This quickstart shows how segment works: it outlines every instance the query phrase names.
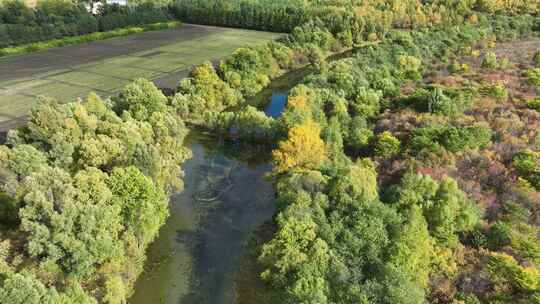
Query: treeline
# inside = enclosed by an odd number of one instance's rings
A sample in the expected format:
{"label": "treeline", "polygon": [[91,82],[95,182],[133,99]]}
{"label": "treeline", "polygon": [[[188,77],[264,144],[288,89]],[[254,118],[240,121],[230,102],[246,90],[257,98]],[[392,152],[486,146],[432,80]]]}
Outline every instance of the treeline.
{"label": "treeline", "polygon": [[[298,1],[238,0],[231,1],[219,0],[179,0],[168,3],[148,1],[137,1],[135,6],[102,5],[97,15],[90,14],[83,1],[50,0],[38,1],[37,8],[29,8],[22,1],[14,0],[0,2],[0,48],[60,38],[114,30],[123,27],[169,21],[172,18],[191,23],[236,27],[259,30],[289,33],[299,26],[316,19],[321,19],[332,34],[342,33],[353,35],[359,30],[371,33],[384,32],[393,27],[404,28],[419,28],[440,25],[460,24],[464,22],[478,22],[478,13],[501,14],[527,14],[538,15],[540,5],[534,1],[499,1],[493,0],[471,1],[454,1],[446,0],[423,2],[414,0],[398,1],[375,0],[365,1]],[[377,38],[373,33],[372,38]]]}
{"label": "treeline", "polygon": [[360,17],[361,27],[378,27],[419,28],[429,26],[459,24],[477,20],[479,13],[516,15],[525,14],[537,15],[540,11],[540,6],[537,1],[525,1],[521,0],[505,1],[492,0],[470,1],[458,1],[448,0],[426,1],[409,0],[399,1],[378,0],[358,1],[283,1],[261,0],[236,0],[232,1],[218,0],[178,0],[170,4],[171,13],[184,22],[245,28],[259,30],[290,33],[295,27],[302,25],[309,20],[319,18],[327,21],[328,29],[334,33],[336,27],[342,27],[345,19],[350,22]]}
{"label": "treeline", "polygon": [[156,236],[168,215],[168,194],[182,188],[182,171],[180,166],[191,154],[182,144],[187,130],[171,108],[168,100],[152,83],[139,79],[125,88],[119,96],[106,101],[91,93],[86,100],[62,104],[45,98],[30,112],[27,125],[9,132],[6,146],[0,146],[0,224],[0,304],[81,303],[125,303],[136,278],[143,269],[146,248]]}
{"label": "treeline", "polygon": [[257,30],[279,32],[290,32],[297,26],[302,25],[313,17],[308,7],[300,4],[299,5],[282,3],[280,4],[267,1],[216,1],[194,0],[184,0],[171,3],[170,8],[173,15],[178,19],[188,23],[236,27]]}
{"label": "treeline", "polygon": [[90,13],[83,3],[63,0],[50,0],[38,1],[36,8],[28,8],[23,1],[15,0],[0,1],[0,48],[36,42],[92,33],[109,31],[123,27],[171,21],[167,8],[157,7],[148,2],[134,7],[123,7],[116,5],[103,5],[96,16]]}
{"label": "treeline", "polygon": [[43,41],[2,48],[0,48],[0,57],[5,56],[18,55],[53,48],[101,40],[118,37],[126,36],[147,31],[151,31],[169,29],[178,27],[182,25],[182,23],[177,21],[170,21],[168,22],[155,23],[149,24],[145,24],[138,26],[123,27],[115,30],[103,32],[98,32],[82,35],[65,37],[57,39]]}
{"label": "treeline", "polygon": [[336,33],[345,29],[355,30],[367,27],[374,31],[382,26],[389,27],[389,21],[373,16],[363,16],[359,19],[352,9],[347,9],[326,4],[314,5],[299,1],[275,1],[259,0],[255,1],[241,0],[230,1],[214,0],[210,1],[198,0],[179,0],[169,4],[171,13],[178,19],[184,22],[211,25],[235,27],[266,31],[289,33],[299,26],[316,19],[321,19],[326,24],[329,31]]}

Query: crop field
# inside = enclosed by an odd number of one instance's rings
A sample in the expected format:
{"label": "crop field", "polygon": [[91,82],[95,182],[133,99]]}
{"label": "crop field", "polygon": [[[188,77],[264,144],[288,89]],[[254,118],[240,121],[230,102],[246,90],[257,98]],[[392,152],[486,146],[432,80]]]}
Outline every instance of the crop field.
{"label": "crop field", "polygon": [[114,94],[131,81],[138,78],[146,78],[154,80],[160,87],[173,88],[183,76],[187,75],[191,67],[207,60],[215,60],[225,57],[239,47],[256,45],[277,38],[279,34],[245,30],[189,25],[177,29],[147,33],[57,49],[22,56],[0,59],[0,131],[5,130],[17,124],[37,101],[37,96],[49,96],[61,102],[70,102],[93,91],[104,97]]}

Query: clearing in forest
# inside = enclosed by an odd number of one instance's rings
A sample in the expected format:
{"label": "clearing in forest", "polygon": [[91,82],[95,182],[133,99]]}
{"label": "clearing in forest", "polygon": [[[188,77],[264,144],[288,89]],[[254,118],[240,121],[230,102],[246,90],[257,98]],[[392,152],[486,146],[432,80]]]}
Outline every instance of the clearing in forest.
{"label": "clearing in forest", "polygon": [[181,28],[143,33],[129,36],[58,48],[25,55],[0,59],[0,131],[4,131],[21,123],[26,114],[37,101],[36,96],[50,96],[61,102],[70,102],[78,97],[82,97],[93,91],[104,97],[115,94],[124,86],[133,80],[141,77],[154,80],[159,87],[174,88],[179,80],[190,72],[191,67],[207,60],[216,60],[230,54],[236,49],[243,46],[261,44],[271,39],[278,38],[279,34],[255,31],[185,24]]}

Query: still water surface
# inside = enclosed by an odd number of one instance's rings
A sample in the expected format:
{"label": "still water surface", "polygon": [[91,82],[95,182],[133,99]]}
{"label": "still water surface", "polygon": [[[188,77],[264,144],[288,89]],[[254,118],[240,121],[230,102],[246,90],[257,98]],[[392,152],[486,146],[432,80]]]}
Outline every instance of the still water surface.
{"label": "still water surface", "polygon": [[265,152],[237,146],[217,146],[209,143],[214,141],[200,135],[190,135],[185,142],[193,152],[193,158],[185,163],[185,191],[171,198],[170,217],[160,231],[160,235],[149,248],[145,271],[140,277],[135,287],[135,293],[128,302],[132,304],[233,304],[233,279],[242,255],[243,247],[250,233],[261,224],[269,220],[274,213],[274,191],[271,182],[266,179],[264,175],[272,169],[265,158],[261,159]]}
{"label": "still water surface", "polygon": [[284,92],[277,91],[273,92],[271,96],[268,104],[265,110],[265,114],[270,117],[277,118],[281,115],[284,110],[286,106],[287,102],[288,93]]}

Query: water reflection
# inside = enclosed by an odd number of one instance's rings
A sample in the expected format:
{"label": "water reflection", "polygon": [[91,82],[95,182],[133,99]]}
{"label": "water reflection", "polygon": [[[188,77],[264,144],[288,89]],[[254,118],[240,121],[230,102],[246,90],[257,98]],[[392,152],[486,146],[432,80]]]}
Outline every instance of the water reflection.
{"label": "water reflection", "polygon": [[278,118],[281,115],[285,108],[287,103],[287,98],[288,94],[285,92],[274,91],[276,92],[273,92],[268,105],[267,106],[265,111],[266,115],[274,118]]}

